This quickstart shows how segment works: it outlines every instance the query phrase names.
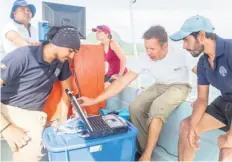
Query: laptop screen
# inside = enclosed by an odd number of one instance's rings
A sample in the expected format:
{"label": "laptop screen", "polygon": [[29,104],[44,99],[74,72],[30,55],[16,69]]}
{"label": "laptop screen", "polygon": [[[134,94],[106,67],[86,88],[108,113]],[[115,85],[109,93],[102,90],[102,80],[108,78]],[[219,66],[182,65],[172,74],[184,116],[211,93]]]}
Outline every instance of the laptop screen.
{"label": "laptop screen", "polygon": [[89,123],[88,119],[86,118],[84,113],[77,100],[69,89],[67,89],[65,90],[67,94],[70,98],[74,106],[74,107],[79,114],[82,120],[83,121],[90,132],[93,132],[93,129]]}

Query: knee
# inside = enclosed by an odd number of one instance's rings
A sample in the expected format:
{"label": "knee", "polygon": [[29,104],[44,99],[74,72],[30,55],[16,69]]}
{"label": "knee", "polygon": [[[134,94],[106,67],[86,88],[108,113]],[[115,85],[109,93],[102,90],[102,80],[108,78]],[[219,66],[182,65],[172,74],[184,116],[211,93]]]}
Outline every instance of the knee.
{"label": "knee", "polygon": [[232,157],[232,152],[231,148],[224,148],[220,150],[219,159],[219,161],[231,161]]}
{"label": "knee", "polygon": [[188,133],[189,125],[189,119],[185,119],[181,121],[180,126],[179,132],[180,136],[186,135]]}

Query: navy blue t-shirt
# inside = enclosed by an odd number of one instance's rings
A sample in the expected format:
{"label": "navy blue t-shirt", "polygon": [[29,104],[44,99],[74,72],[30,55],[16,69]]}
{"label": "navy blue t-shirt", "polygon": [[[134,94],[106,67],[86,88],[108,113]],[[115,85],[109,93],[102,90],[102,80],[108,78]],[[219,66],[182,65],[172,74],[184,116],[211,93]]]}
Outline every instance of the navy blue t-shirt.
{"label": "navy blue t-shirt", "polygon": [[216,88],[221,91],[222,97],[224,99],[228,101],[232,102],[232,40],[224,39],[221,38],[217,36],[216,39],[216,55],[214,61],[214,69],[211,69],[210,65],[208,61],[208,56],[204,54],[200,59],[198,63],[197,71],[198,75],[198,84],[201,85],[210,85],[210,84]]}
{"label": "navy blue t-shirt", "polygon": [[1,79],[4,81],[5,85],[1,87],[1,103],[25,109],[41,111],[52,88],[54,83],[57,79],[61,81],[68,79],[71,75],[71,70],[70,72],[68,61],[62,63],[56,59],[51,63],[45,62],[43,59],[43,49],[44,43],[39,46],[28,46],[19,48],[15,50],[7,55],[1,60],[1,64],[5,65],[7,69],[1,69]]}

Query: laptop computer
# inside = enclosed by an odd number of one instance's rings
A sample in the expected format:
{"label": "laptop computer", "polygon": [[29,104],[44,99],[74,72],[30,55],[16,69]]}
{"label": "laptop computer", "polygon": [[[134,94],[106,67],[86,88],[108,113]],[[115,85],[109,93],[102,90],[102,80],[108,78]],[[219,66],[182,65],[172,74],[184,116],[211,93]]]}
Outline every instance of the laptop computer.
{"label": "laptop computer", "polygon": [[76,98],[69,89],[66,89],[66,92],[70,98],[73,105],[76,110],[79,114],[86,128],[87,132],[84,132],[88,135],[84,137],[87,138],[99,138],[103,137],[117,134],[127,132],[128,130],[128,125],[126,121],[122,118],[114,114],[110,114],[102,116],[99,115],[86,117]]}

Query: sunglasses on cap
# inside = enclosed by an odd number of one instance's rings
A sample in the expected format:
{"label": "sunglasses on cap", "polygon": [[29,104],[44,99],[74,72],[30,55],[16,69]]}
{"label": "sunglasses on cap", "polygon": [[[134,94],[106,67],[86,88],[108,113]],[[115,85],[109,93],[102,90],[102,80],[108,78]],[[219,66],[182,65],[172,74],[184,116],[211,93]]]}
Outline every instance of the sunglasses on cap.
{"label": "sunglasses on cap", "polygon": [[109,33],[110,33],[110,30],[107,26],[101,25],[97,26],[96,28],[106,32]]}
{"label": "sunglasses on cap", "polygon": [[102,26],[97,26],[98,29],[104,29],[104,27]]}

